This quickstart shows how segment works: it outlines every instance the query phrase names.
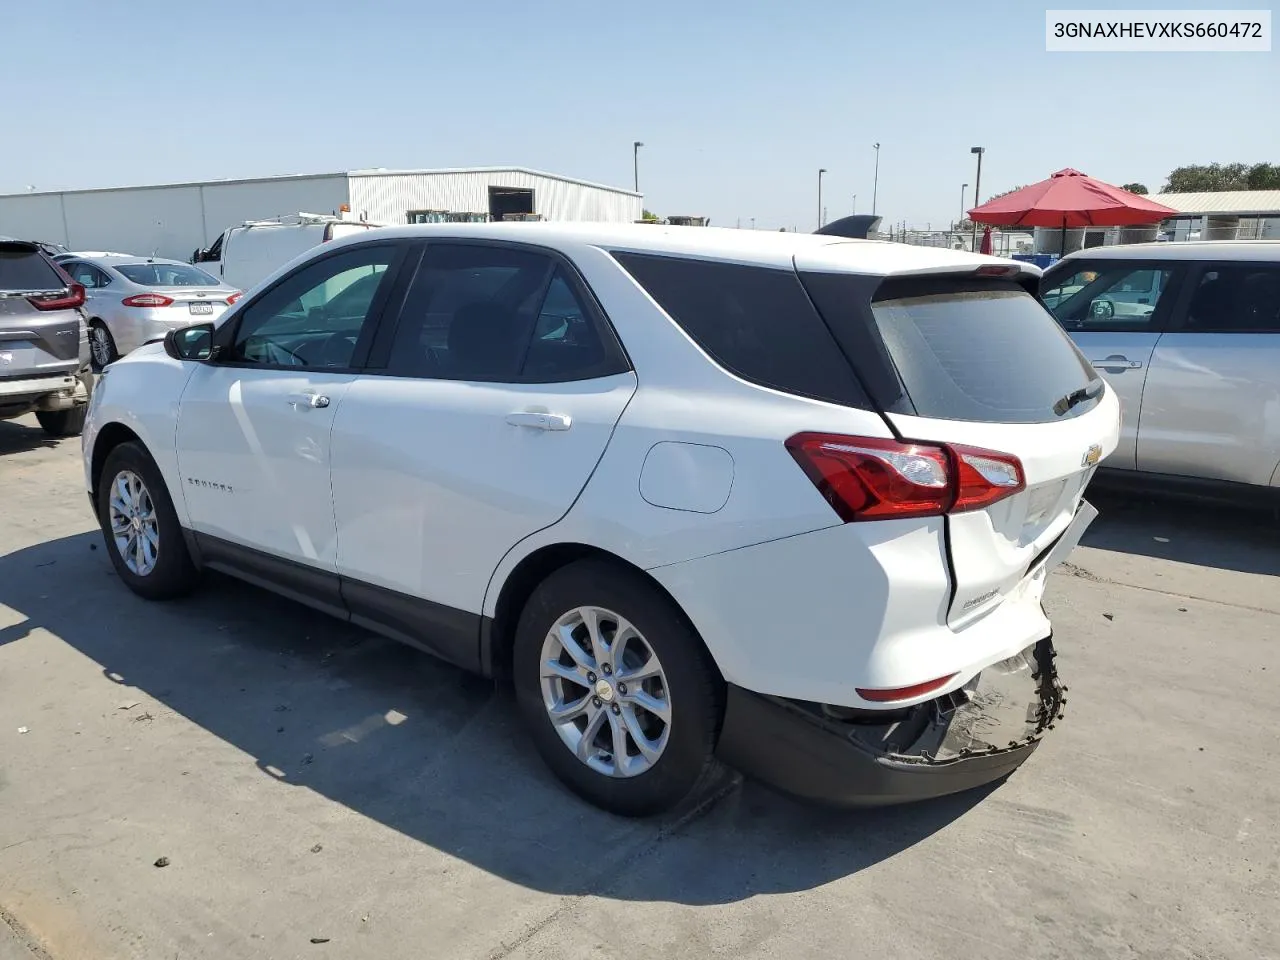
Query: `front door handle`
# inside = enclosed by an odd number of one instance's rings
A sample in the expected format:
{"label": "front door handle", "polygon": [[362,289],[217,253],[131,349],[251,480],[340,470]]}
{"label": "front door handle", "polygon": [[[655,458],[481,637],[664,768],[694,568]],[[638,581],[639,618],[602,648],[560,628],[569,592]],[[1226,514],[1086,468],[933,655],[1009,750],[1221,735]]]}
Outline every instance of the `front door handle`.
{"label": "front door handle", "polygon": [[314,393],[299,392],[288,394],[287,401],[290,405],[321,409],[329,406],[330,401],[327,396]]}
{"label": "front door handle", "polygon": [[549,431],[564,431],[569,429],[572,423],[572,418],[567,415],[529,411],[521,411],[508,414],[505,421],[511,425]]}
{"label": "front door handle", "polygon": [[1122,355],[1111,355],[1104,359],[1091,361],[1092,366],[1096,368],[1111,371],[1115,371],[1129,369],[1139,369],[1143,367],[1142,361],[1132,361]]}

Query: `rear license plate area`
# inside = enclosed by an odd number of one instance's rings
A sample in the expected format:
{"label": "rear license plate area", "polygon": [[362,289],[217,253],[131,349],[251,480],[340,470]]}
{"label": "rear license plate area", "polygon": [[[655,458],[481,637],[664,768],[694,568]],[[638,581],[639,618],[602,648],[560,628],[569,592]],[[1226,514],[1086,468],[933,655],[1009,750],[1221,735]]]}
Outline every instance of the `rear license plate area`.
{"label": "rear license plate area", "polygon": [[189,312],[193,315],[211,315],[213,312],[213,304],[206,302],[194,302],[189,304]]}

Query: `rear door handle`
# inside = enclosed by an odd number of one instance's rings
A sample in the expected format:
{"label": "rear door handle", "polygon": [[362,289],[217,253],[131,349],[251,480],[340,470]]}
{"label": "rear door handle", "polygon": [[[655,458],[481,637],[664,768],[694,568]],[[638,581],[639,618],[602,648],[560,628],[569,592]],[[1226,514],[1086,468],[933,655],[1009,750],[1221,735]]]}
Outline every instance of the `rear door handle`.
{"label": "rear door handle", "polygon": [[286,397],[288,403],[295,406],[302,406],[321,409],[329,406],[330,401],[327,396],[314,393],[299,392],[290,394]]}
{"label": "rear door handle", "polygon": [[1132,361],[1122,355],[1113,355],[1101,360],[1095,360],[1091,361],[1092,366],[1099,369],[1108,370],[1141,369],[1144,364],[1140,361]]}
{"label": "rear door handle", "polygon": [[567,415],[527,411],[509,413],[506,418],[506,422],[515,426],[551,431],[564,431],[569,429],[573,419]]}

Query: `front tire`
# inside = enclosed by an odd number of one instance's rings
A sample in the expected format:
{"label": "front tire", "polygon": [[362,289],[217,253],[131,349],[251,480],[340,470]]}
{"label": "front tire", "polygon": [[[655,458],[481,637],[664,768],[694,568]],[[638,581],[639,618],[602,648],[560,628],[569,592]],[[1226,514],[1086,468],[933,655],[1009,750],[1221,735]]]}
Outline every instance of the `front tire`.
{"label": "front tire", "polygon": [[191,557],[171,499],[157,465],[140,443],[128,442],[115,447],[108,455],[98,482],[97,497],[98,517],[111,561],[121,579],[135,593],[150,600],[166,600],[188,594],[198,581],[199,573]]}
{"label": "front tire", "polygon": [[717,770],[714,752],[723,703],[722,681],[698,635],[668,596],[638,574],[609,563],[587,559],[557,570],[533,592],[520,617],[513,652],[513,678],[517,701],[539,753],[555,774],[576,794],[608,811],[631,818],[665,812],[704,792]]}

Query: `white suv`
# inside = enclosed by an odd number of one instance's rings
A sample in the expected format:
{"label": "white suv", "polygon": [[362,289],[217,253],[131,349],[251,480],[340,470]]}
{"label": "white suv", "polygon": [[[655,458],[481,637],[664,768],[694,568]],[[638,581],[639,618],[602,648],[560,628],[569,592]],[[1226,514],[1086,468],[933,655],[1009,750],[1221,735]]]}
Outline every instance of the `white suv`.
{"label": "white suv", "polygon": [[1094,468],[1118,443],[1118,401],[1034,297],[1035,268],[968,254],[824,236],[647,226],[495,224],[393,228],[333,242],[287,265],[213,324],[182,329],[112,365],[95,393],[83,444],[87,485],[118,575],[136,594],[162,600],[192,589],[203,567],[231,573],[484,674],[510,680],[535,745],[558,776],[589,801],[628,816],[668,809],[700,790],[719,759],[800,796],[841,804],[896,802],[953,792],[1007,775],[1033,751],[1063,703],[1042,596],[1048,570],[1071,549],[1095,513],[1081,497]]}

